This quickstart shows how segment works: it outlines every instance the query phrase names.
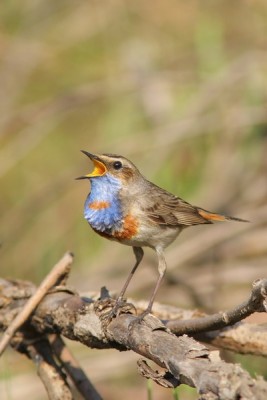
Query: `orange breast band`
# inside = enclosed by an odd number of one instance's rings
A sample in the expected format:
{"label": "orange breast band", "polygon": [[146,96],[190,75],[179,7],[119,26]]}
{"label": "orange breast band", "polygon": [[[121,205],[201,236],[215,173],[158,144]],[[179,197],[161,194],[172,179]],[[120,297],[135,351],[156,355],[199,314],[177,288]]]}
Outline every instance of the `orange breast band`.
{"label": "orange breast band", "polygon": [[110,207],[110,203],[106,201],[94,201],[88,204],[88,208],[95,210],[99,210],[108,208]]}

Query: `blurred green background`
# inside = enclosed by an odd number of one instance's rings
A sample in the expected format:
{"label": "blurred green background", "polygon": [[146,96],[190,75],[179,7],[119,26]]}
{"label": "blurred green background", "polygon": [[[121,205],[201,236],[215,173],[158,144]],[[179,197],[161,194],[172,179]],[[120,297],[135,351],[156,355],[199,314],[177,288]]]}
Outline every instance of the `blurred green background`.
{"label": "blurred green background", "polygon": [[[70,282],[79,292],[97,290],[104,285],[114,292],[120,289],[134,259],[130,248],[106,241],[93,233],[83,218],[83,203],[89,190],[88,183],[74,181],[75,177],[89,172],[92,167],[79,150],[118,153],[130,158],[149,179],[191,202],[208,209],[250,219],[252,224],[223,224],[188,229],[167,251],[168,275],[158,297],[160,302],[188,308],[198,307],[210,311],[231,307],[247,297],[252,280],[266,275],[267,172],[267,7],[265,1],[141,1],[110,0],[106,2],[70,0],[27,0],[23,2],[9,0],[2,3],[0,9],[0,170],[1,189],[0,206],[1,277],[27,279],[38,283],[67,249],[76,255]],[[73,350],[102,395],[108,399],[138,396],[146,400],[146,382],[137,376],[134,355],[92,351],[72,343]],[[45,392],[35,375],[34,367],[22,357],[9,351],[0,361],[0,399],[46,399]],[[156,256],[148,249],[143,264],[127,293],[134,297],[146,299],[156,280]],[[239,357],[238,361],[243,363],[251,373],[267,374],[265,360]],[[154,387],[153,400],[172,399],[172,392]],[[180,388],[181,399],[195,399],[194,390]],[[256,316],[252,321],[264,322],[263,316]],[[230,360],[236,360],[231,353],[224,356]]]}

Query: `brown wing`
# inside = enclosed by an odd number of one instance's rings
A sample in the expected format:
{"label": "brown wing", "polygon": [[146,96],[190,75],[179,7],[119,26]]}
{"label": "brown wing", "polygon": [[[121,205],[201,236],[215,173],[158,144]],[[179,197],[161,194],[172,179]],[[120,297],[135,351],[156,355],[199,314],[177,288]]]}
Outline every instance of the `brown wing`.
{"label": "brown wing", "polygon": [[161,225],[176,226],[180,225],[182,226],[186,226],[202,224],[209,224],[213,222],[205,218],[199,212],[200,209],[192,205],[180,198],[173,195],[165,190],[160,188],[153,184],[150,184],[153,185],[150,187],[149,194],[146,199],[146,205],[143,209],[148,217],[148,218]]}

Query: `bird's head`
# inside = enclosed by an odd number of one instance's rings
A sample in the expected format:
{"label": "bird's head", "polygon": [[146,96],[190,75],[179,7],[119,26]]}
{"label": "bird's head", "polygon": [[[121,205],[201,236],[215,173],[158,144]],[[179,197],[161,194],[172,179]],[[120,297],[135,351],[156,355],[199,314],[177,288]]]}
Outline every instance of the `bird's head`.
{"label": "bird's head", "polygon": [[92,172],[86,175],[81,176],[75,179],[93,179],[101,177],[106,175],[110,175],[126,183],[126,182],[136,180],[134,179],[141,176],[139,171],[135,165],[129,160],[122,156],[111,154],[93,154],[83,150],[80,151],[90,158],[94,165],[94,168]]}

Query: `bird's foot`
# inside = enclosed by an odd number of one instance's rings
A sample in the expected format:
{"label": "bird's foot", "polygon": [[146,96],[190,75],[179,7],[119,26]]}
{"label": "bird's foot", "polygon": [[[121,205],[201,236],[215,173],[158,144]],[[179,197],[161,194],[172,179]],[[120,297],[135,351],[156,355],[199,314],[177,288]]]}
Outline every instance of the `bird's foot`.
{"label": "bird's foot", "polygon": [[133,313],[133,311],[136,312],[136,310],[133,304],[132,303],[128,303],[124,298],[119,297],[115,302],[115,304],[109,314],[108,317],[109,322],[114,318],[115,318],[121,314],[124,313]]}
{"label": "bird's foot", "polygon": [[146,310],[141,313],[141,314],[137,316],[137,320],[139,320],[141,322],[145,317],[151,313],[151,310],[150,309],[146,309]]}
{"label": "bird's foot", "polygon": [[160,330],[166,331],[166,328],[163,322],[157,317],[151,313],[151,309],[149,308],[136,317],[132,319],[132,320],[129,324],[129,329],[134,329],[134,328],[138,329],[138,325],[140,328],[140,325],[144,325],[149,328],[153,331]]}
{"label": "bird's foot", "polygon": [[136,316],[130,323],[130,327],[132,327],[137,324],[141,324],[151,312],[151,310],[150,309],[146,309],[146,310],[141,313],[141,314]]}

